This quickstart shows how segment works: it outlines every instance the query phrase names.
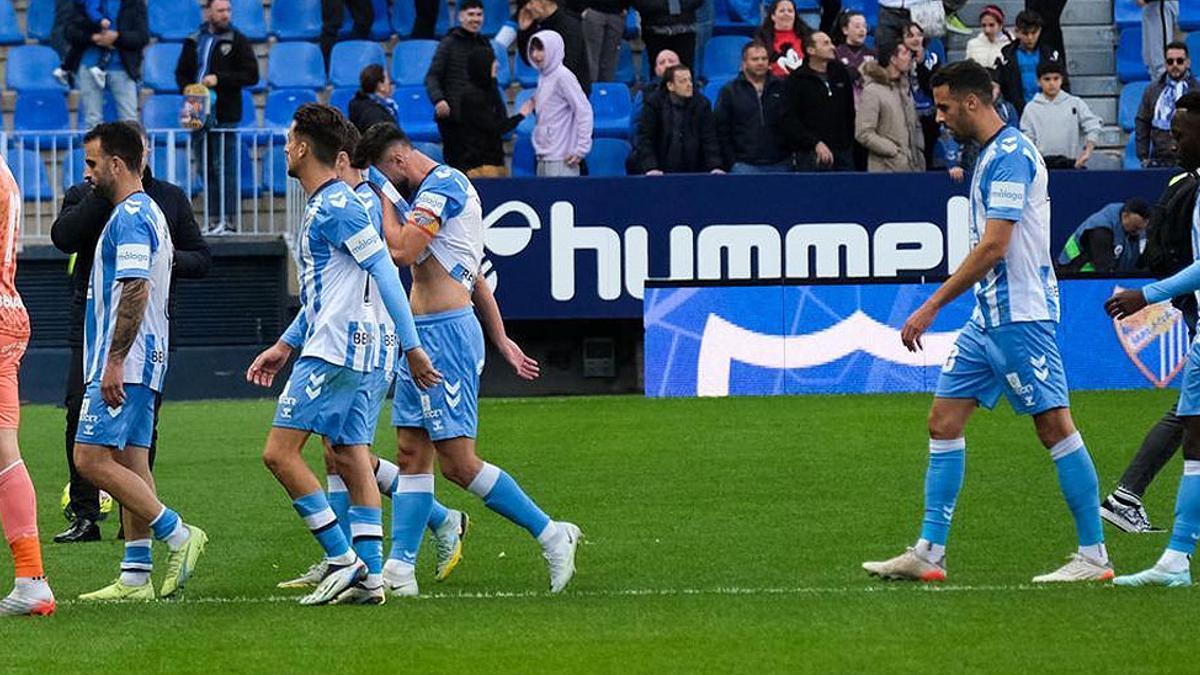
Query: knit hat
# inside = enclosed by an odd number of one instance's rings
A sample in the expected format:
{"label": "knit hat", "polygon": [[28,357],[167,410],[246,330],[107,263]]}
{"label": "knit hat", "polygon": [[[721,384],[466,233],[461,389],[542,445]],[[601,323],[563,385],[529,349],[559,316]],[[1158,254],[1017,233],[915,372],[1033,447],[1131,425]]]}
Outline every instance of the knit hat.
{"label": "knit hat", "polygon": [[1003,9],[994,4],[988,4],[981,11],[979,17],[980,23],[985,16],[992,16],[1001,26],[1005,26],[1005,15]]}

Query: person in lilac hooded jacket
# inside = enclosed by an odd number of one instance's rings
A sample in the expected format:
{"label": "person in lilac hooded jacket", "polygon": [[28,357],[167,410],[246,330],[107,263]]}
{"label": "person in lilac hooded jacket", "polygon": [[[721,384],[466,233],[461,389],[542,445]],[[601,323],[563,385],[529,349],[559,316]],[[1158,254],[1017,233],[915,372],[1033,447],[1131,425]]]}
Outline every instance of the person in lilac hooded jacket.
{"label": "person in lilac hooded jacket", "polygon": [[560,35],[553,31],[539,31],[529,42],[528,59],[539,71],[535,102],[537,119],[533,135],[532,142],[537,159],[537,176],[579,176],[581,162],[590,150],[593,125],[593,116],[590,104],[574,74],[563,65],[564,44]]}

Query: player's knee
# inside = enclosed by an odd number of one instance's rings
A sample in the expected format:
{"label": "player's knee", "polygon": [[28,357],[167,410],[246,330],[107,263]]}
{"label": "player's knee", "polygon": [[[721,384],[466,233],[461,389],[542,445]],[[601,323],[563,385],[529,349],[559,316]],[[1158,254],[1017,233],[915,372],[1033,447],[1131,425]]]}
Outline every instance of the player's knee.
{"label": "player's knee", "polygon": [[469,472],[466,467],[461,464],[443,461],[441,464],[442,475],[448,480],[464,488],[468,486],[474,478],[474,474]]}
{"label": "player's knee", "polygon": [[943,414],[935,410],[931,410],[928,419],[928,427],[929,437],[934,440],[952,440],[962,437],[963,431],[963,425]]}
{"label": "player's knee", "polygon": [[79,473],[85,478],[91,481],[98,471],[105,457],[101,453],[85,450],[76,445],[73,452],[75,465]]}
{"label": "player's knee", "polygon": [[1034,418],[1036,432],[1040,442],[1047,449],[1052,448],[1060,442],[1074,434],[1077,430],[1067,409],[1059,408]]}
{"label": "player's knee", "polygon": [[264,451],[262,457],[263,462],[267,469],[274,475],[278,475],[285,463],[285,454],[271,447],[267,447]]}

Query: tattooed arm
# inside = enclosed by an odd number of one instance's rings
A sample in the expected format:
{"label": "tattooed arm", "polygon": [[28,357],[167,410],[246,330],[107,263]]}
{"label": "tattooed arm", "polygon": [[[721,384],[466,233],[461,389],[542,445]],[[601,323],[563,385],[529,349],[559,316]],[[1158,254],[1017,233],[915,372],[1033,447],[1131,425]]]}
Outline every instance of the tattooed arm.
{"label": "tattooed arm", "polygon": [[125,398],[124,387],[124,362],[139,331],[149,297],[150,283],[147,279],[133,278],[122,281],[121,295],[116,312],[117,316],[106,363],[102,376],[101,389],[102,396],[108,405],[115,408],[123,404]]}

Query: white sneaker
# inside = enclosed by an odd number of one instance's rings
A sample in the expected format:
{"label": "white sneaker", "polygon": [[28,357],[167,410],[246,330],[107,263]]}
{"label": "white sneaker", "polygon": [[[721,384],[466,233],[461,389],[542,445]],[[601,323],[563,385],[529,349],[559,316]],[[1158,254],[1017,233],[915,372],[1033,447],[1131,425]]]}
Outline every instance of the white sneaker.
{"label": "white sneaker", "polygon": [[282,581],[277,584],[277,588],[290,589],[315,588],[326,575],[328,570],[328,561],[324,558],[311,566],[305,573],[294,579]]}
{"label": "white sneaker", "polygon": [[386,603],[386,594],[382,585],[367,587],[365,582],[359,582],[344,591],[329,604],[339,605],[380,605]]}
{"label": "white sneaker", "polygon": [[462,543],[467,533],[469,526],[469,517],[465,512],[454,510],[449,510],[446,520],[433,533],[437,551],[437,571],[435,579],[439,582],[444,581],[462,560]]}
{"label": "white sneaker", "polygon": [[351,564],[339,565],[329,562],[327,570],[327,574],[312,593],[300,599],[299,603],[303,605],[319,605],[328,603],[352,586],[366,578],[367,572],[367,565],[356,556]]}
{"label": "white sneaker", "polygon": [[405,570],[398,562],[389,559],[384,565],[383,576],[383,585],[393,597],[415,597],[420,593],[414,570],[410,568]]}
{"label": "white sneaker", "polygon": [[550,593],[560,593],[572,579],[576,570],[575,561],[576,552],[579,542],[583,536],[579,527],[569,522],[559,522],[554,523],[560,530],[557,537],[544,548],[543,555],[547,562],[550,576]]}
{"label": "white sneaker", "polygon": [[53,615],[56,610],[56,602],[47,585],[42,593],[23,591],[16,587],[7,597],[0,599],[0,616],[46,616]]}
{"label": "white sneaker", "polygon": [[869,562],[862,563],[862,568],[871,575],[887,580],[915,581],[930,582],[936,581],[943,582],[946,578],[946,570],[944,566],[944,559],[936,563],[928,560],[920,555],[913,547],[908,547],[904,553],[885,561]]}
{"label": "white sneaker", "polygon": [[1101,563],[1077,552],[1071,554],[1067,563],[1053,572],[1032,578],[1032,583],[1062,583],[1092,581],[1108,581],[1113,579],[1115,573],[1110,563]]}
{"label": "white sneaker", "polygon": [[69,73],[60,67],[56,67],[52,72],[53,77],[61,84],[69,87]]}
{"label": "white sneaker", "polygon": [[99,88],[103,89],[105,87],[107,74],[104,70],[97,66],[94,66],[87,69]]}

